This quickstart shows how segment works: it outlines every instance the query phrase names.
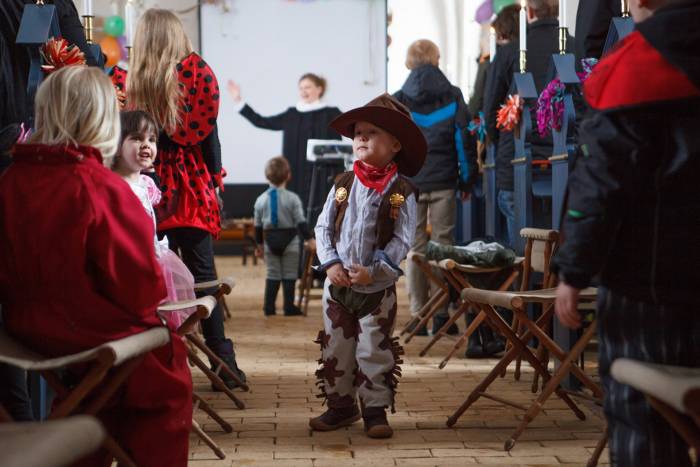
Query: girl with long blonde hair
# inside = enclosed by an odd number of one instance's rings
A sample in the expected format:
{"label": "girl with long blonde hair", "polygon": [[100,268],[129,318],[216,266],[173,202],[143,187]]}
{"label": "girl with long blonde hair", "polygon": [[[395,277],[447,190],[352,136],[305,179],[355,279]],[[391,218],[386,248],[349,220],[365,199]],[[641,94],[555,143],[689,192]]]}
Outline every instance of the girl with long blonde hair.
{"label": "girl with long blonde hair", "polygon": [[[159,233],[167,236],[171,248],[179,252],[197,283],[216,279],[212,237],[220,232],[220,217],[216,188],[223,189],[220,145],[217,130],[217,121],[220,98],[218,82],[212,69],[193,49],[178,17],[167,9],[148,9],[140,19],[136,29],[129,73],[117,68],[112,74],[114,84],[126,94],[125,109],[146,111],[154,117],[161,129],[158,145],[158,156],[154,164],[162,192],[161,202],[155,206]],[[220,356],[243,381],[246,375],[237,368],[232,342],[225,337],[222,310],[217,305],[210,318],[201,322],[207,345]],[[226,376],[225,381],[231,387],[235,387],[236,382]],[[211,293],[217,290],[209,290],[202,293]]]}
{"label": "girl with long blonde hair", "polygon": [[[70,65],[53,73],[39,87],[35,102],[35,130],[30,143],[15,145],[12,164],[0,178],[0,244],[4,247],[0,259],[0,300],[3,304],[3,325],[9,334],[42,355],[56,357],[79,352],[162,325],[156,313],[157,306],[166,295],[166,288],[154,250],[153,231],[146,213],[128,185],[104,165],[117,151],[120,134],[119,115],[114,87],[101,69]],[[139,467],[186,466],[192,417],[192,382],[183,342],[173,332],[170,344],[150,352],[138,363],[108,407],[96,414],[116,442]],[[102,448],[79,465],[109,467],[115,451]]]}

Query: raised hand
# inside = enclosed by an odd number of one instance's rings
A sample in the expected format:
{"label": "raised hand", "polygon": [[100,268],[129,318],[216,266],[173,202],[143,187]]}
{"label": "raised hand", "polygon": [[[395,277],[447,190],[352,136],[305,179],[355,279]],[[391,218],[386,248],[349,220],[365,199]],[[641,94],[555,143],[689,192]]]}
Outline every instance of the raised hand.
{"label": "raised hand", "polygon": [[227,89],[233,99],[236,103],[240,102],[242,98],[241,96],[240,87],[236,82],[232,80],[228,80],[227,87]]}

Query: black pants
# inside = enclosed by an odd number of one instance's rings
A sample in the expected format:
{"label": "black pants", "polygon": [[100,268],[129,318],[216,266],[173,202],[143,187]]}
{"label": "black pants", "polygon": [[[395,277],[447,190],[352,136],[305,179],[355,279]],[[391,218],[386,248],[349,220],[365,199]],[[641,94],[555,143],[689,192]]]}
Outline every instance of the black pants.
{"label": "black pants", "polygon": [[613,379],[610,374],[611,363],[618,358],[625,357],[647,362],[696,368],[700,363],[700,316],[693,307],[673,307],[634,301],[607,289],[600,288],[598,302],[598,315],[600,346],[599,353],[599,370],[605,392],[604,408],[609,428],[609,444],[611,464],[615,466],[656,467],[683,467],[691,465],[686,444],[664,419],[650,406],[642,393]]}
{"label": "black pants", "polygon": [[[176,228],[161,232],[167,236],[170,248],[181,256],[183,261],[192,274],[196,283],[209,281],[217,279],[214,259],[212,235],[208,232],[198,228]],[[219,350],[226,341],[223,320],[223,313],[221,308],[218,304],[213,310],[210,317],[201,322],[206,343],[216,354],[222,354]],[[218,289],[214,288],[196,292],[197,297],[216,293]]]}

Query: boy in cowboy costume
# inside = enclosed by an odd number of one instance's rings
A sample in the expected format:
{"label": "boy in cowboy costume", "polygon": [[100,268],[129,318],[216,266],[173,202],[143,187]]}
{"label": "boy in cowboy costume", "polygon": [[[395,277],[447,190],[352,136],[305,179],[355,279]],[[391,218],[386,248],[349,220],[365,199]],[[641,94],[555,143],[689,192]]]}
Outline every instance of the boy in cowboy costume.
{"label": "boy in cowboy costume", "polygon": [[[340,174],[329,194],[315,229],[320,269],[327,273],[323,299],[324,330],[319,333],[318,341],[322,350],[321,367],[317,372],[320,386],[329,408],[320,416],[310,420],[311,428],[318,431],[327,431],[350,425],[363,417],[367,436],[374,438],[389,438],[393,432],[387,421],[385,409],[393,406],[395,390],[400,372],[402,348],[392,336],[397,309],[395,283],[403,273],[398,265],[405,257],[413,242],[416,228],[416,190],[406,178],[417,174],[424,162],[427,148],[422,132],[411,119],[409,109],[385,93],[365,105],[345,113],[335,119],[330,126],[341,134],[353,139],[353,149],[357,158],[352,171]],[[356,400],[356,393],[360,397],[361,413]]]}

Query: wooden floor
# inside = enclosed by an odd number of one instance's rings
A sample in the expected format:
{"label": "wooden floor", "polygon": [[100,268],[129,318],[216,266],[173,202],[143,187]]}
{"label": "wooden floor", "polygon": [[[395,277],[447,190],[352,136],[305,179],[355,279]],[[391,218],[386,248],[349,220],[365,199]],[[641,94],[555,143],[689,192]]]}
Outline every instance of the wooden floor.
{"label": "wooden floor", "polygon": [[[553,399],[545,405],[545,412],[530,425],[511,452],[504,452],[503,445],[521,418],[521,412],[485,399],[479,401],[465,413],[454,429],[446,427],[445,420],[496,361],[455,359],[442,371],[436,367],[452,344],[446,341],[439,343],[425,359],[416,356],[428,338],[417,338],[407,346],[402,378],[399,386],[395,414],[389,417],[396,435],[390,440],[370,440],[363,434],[361,421],[349,428],[329,433],[312,433],[308,427],[308,418],[324,411],[314,387],[319,347],[313,342],[321,326],[320,301],[312,302],[308,317],[286,318],[282,316],[264,318],[261,310],[265,271],[263,265],[243,267],[238,257],[219,257],[217,263],[220,275],[234,275],[237,285],[227,301],[234,317],[226,323],[227,334],[235,340],[238,363],[247,373],[251,391],[239,394],[247,408],[239,411],[219,394],[210,392],[203,376],[195,372],[195,388],[211,400],[222,416],[234,426],[234,433],[226,434],[200,412],[195,417],[227,454],[226,460],[220,460],[196,438],[191,438],[190,465],[200,467],[240,465],[267,466],[339,467],[350,466],[441,466],[471,464],[508,465],[585,465],[602,430],[602,421],[597,413],[582,405],[588,419],[580,421],[558,400]],[[494,383],[497,392],[527,405],[531,400],[529,367],[525,366],[526,372],[521,382],[515,382],[511,373]],[[405,323],[408,315],[404,280],[399,282],[399,324]],[[601,464],[609,462],[605,451]]]}

